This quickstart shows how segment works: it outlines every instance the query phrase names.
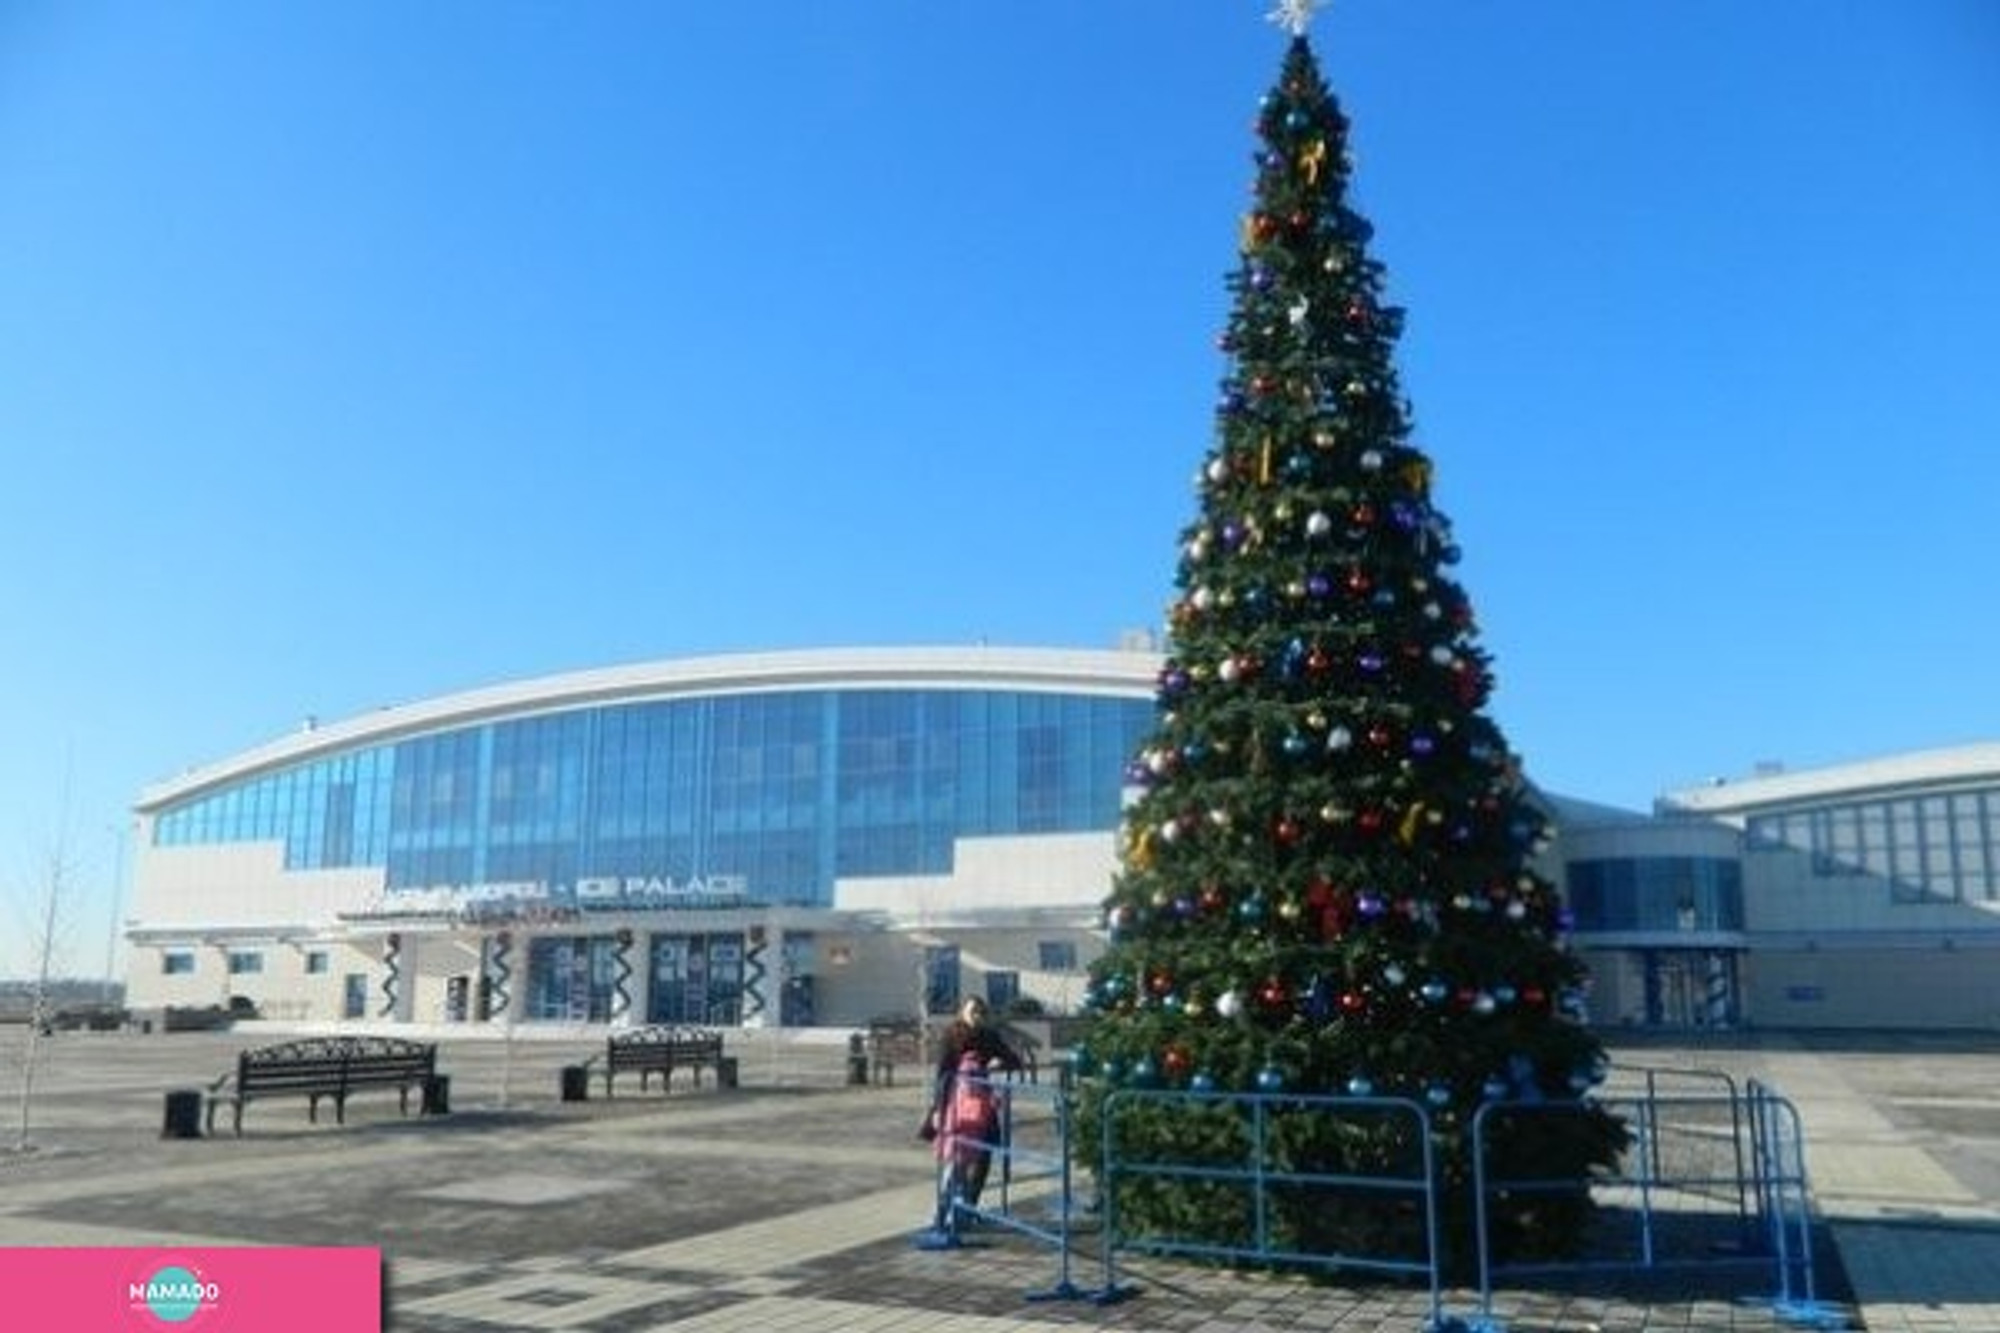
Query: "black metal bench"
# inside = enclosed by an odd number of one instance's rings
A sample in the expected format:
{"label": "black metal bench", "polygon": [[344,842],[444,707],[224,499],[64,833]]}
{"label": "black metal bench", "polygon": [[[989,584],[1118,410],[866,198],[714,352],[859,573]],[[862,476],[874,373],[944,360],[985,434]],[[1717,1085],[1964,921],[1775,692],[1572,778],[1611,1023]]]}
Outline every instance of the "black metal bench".
{"label": "black metal bench", "polygon": [[874,1083],[893,1086],[896,1066],[900,1064],[913,1064],[928,1069],[926,1031],[913,1020],[878,1020],[869,1023],[867,1042],[868,1054]]}
{"label": "black metal bench", "polygon": [[[603,1054],[606,1098],[613,1096],[615,1076],[628,1071],[638,1071],[642,1093],[654,1073],[660,1074],[663,1093],[669,1091],[675,1070],[690,1069],[695,1086],[701,1086],[704,1069],[714,1070],[719,1086],[731,1083],[735,1062],[724,1056],[722,1035],[714,1030],[671,1025],[655,1025],[609,1034]],[[594,1055],[585,1066],[597,1061]]]}
{"label": "black metal bench", "polygon": [[217,1106],[227,1103],[232,1107],[234,1132],[241,1135],[244,1108],[250,1101],[286,1096],[305,1096],[309,1102],[309,1119],[316,1123],[319,1100],[332,1098],[338,1123],[344,1123],[344,1105],[350,1093],[373,1088],[393,1088],[398,1092],[401,1112],[408,1115],[411,1090],[425,1091],[436,1077],[436,1045],[385,1037],[341,1036],[304,1039],[241,1052],[235,1069],[213,1082],[206,1091],[206,1127],[212,1135]]}

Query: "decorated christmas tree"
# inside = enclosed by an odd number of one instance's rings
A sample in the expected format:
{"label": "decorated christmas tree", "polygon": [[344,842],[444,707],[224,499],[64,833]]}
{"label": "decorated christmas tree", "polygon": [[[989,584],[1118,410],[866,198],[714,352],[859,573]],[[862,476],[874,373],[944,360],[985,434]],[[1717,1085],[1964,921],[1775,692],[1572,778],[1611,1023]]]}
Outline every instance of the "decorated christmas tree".
{"label": "decorated christmas tree", "polygon": [[[1276,15],[1292,32],[1277,84],[1260,105],[1254,203],[1242,222],[1214,443],[1196,475],[1200,509],[1183,535],[1155,730],[1132,767],[1119,874],[1106,907],[1107,951],[1094,968],[1087,1005],[1096,1018],[1079,1054],[1087,1133],[1097,1133],[1105,1093],[1124,1088],[1410,1100],[1423,1108],[1445,1182],[1446,1246],[1462,1263],[1470,1235],[1469,1131],[1482,1104],[1576,1101],[1601,1074],[1602,1048],[1576,1017],[1584,973],[1564,944],[1565,914],[1554,888],[1530,868],[1548,824],[1486,705],[1492,682],[1467,596],[1448,571],[1459,559],[1391,364],[1403,312],[1384,302],[1383,268],[1368,253],[1371,227],[1349,203],[1348,125],[1305,36],[1309,0],[1287,0]],[[1422,1161],[1407,1117],[1297,1115],[1281,1128],[1285,1166],[1324,1173]],[[1411,1210],[1293,1190],[1279,1222],[1285,1246],[1375,1254],[1421,1241]],[[1240,1146],[1226,1103],[1130,1098],[1116,1128],[1121,1150],[1150,1161],[1230,1158]],[[1172,1177],[1137,1183],[1116,1201],[1122,1221],[1139,1233],[1236,1239],[1252,1224],[1236,1190]],[[1509,1171],[1577,1182],[1615,1157],[1624,1133],[1612,1116],[1584,1108],[1499,1135]],[[1574,1242],[1589,1208],[1585,1189],[1543,1195],[1505,1212],[1501,1238],[1512,1252],[1557,1253]]]}

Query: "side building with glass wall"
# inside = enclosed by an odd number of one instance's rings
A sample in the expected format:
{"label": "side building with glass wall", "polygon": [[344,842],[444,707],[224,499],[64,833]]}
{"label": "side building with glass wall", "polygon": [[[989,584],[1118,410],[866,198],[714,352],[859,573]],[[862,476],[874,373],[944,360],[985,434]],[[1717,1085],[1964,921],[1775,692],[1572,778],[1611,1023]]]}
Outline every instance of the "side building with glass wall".
{"label": "side building with glass wall", "polygon": [[1590,1016],[1596,1024],[1648,1028],[1732,1027],[1879,1029],[2000,1028],[2000,746],[1981,744],[1792,772],[1777,771],[1666,793],[1648,815],[1552,797],[1559,835],[1544,869],[1559,880],[1575,923],[1573,942],[1591,971]]}
{"label": "side building with glass wall", "polygon": [[949,1006],[964,992],[1067,1008],[1097,947],[1096,914],[1113,870],[1124,767],[1152,723],[1156,656],[1150,653],[973,648],[842,650],[704,658],[577,673],[456,695],[303,731],[151,789],[138,802],[127,992],[134,1009],[236,1004],[294,1021],[838,1024]]}
{"label": "side building with glass wall", "polygon": [[1792,772],[1776,771],[1666,794],[1656,805],[1661,825],[1721,827],[1738,839],[1742,879],[1748,1013],[1760,1026],[1863,1028],[2000,1028],[2000,745],[1982,744]]}

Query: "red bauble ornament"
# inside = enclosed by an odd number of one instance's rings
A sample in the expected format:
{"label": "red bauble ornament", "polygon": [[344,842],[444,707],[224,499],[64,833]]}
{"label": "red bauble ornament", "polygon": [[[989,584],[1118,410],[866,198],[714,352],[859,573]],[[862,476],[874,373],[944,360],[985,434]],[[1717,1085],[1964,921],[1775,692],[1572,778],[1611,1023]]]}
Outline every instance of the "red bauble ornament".
{"label": "red bauble ornament", "polygon": [[1166,1049],[1161,1058],[1161,1067],[1170,1079],[1178,1080],[1186,1076],[1191,1064],[1191,1057],[1187,1050],[1178,1046],[1173,1046]]}
{"label": "red bauble ornament", "polygon": [[1350,1015],[1360,1014],[1366,1008],[1366,998],[1361,992],[1349,990],[1341,993],[1338,999],[1339,1006],[1343,1013]]}
{"label": "red bauble ornament", "polygon": [[1275,1010],[1285,1007],[1288,1002],[1288,991],[1282,979],[1275,977],[1269,977],[1260,986],[1257,992],[1258,1002],[1266,1008]]}

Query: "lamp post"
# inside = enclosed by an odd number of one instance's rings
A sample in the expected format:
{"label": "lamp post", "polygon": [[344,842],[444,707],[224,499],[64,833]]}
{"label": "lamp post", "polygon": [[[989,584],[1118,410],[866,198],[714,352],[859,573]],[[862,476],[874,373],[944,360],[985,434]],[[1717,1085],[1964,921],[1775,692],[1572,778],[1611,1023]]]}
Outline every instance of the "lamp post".
{"label": "lamp post", "polygon": [[124,891],[123,881],[128,830],[123,826],[115,826],[110,830],[114,835],[114,862],[109,884],[109,905],[103,992],[102,1001],[107,1010],[111,1007],[116,978],[115,964]]}

